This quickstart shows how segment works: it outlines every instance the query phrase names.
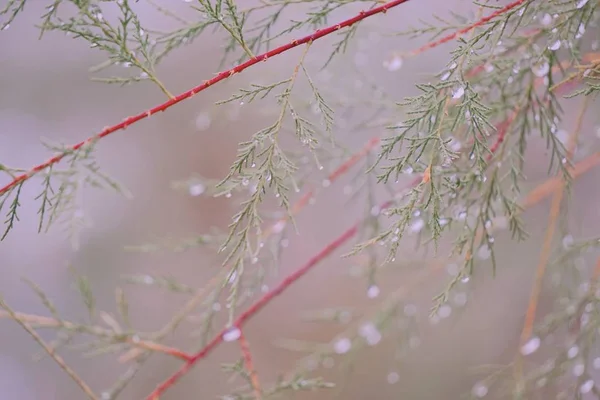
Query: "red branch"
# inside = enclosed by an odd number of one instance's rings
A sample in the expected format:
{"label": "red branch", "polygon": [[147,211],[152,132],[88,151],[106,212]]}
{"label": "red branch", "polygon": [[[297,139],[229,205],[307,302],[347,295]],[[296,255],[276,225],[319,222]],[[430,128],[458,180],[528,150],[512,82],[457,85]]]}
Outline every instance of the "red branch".
{"label": "red branch", "polygon": [[254,392],[255,400],[260,400],[262,399],[260,382],[254,364],[248,341],[247,340],[243,332],[244,331],[240,331],[240,336],[239,338],[240,346],[245,366],[249,375],[251,386]]}
{"label": "red branch", "polygon": [[[351,227],[315,255],[304,265],[289,275],[277,286],[265,294],[235,320],[232,326],[241,330],[242,326],[270,302],[319,263],[356,234],[359,227],[359,222]],[[173,375],[158,386],[147,398],[149,400],[157,400],[163,392],[174,384],[190,370],[195,363],[204,358],[221,343],[225,340],[223,337],[231,328],[224,328],[221,332],[214,337],[208,344],[196,353],[177,371]]]}
{"label": "red branch", "polygon": [[427,44],[409,53],[410,57],[411,56],[417,55],[440,45],[448,42],[464,34],[469,32],[474,29],[485,24],[496,17],[505,13],[516,7],[517,7],[529,0],[517,0],[487,16],[482,18],[476,22],[464,28],[446,36],[436,41]]}
{"label": "red branch", "polygon": [[70,152],[75,151],[88,144],[120,130],[124,130],[131,125],[156,113],[164,111],[182,101],[187,99],[219,82],[245,70],[250,67],[301,45],[315,41],[376,14],[385,13],[390,9],[410,0],[394,0],[367,11],[362,11],[357,15],[340,23],[318,30],[312,34],[299,39],[294,39],[289,43],[257,56],[226,71],[220,73],[212,79],[205,81],[200,85],[178,95],[155,107],[136,115],[125,118],[122,122],[106,128],[99,133],[77,144],[70,147],[68,151],[56,155],[45,162],[34,167],[27,172],[17,176],[9,183],[0,189],[0,197],[19,184],[27,180],[39,172],[59,162]]}

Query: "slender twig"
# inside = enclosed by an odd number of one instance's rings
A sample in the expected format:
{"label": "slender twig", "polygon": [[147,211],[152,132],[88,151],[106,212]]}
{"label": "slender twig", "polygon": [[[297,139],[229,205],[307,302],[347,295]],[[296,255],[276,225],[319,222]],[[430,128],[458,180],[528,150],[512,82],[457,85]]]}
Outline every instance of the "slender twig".
{"label": "slender twig", "polygon": [[86,394],[91,400],[100,400],[93,391],[65,362],[55,351],[52,347],[48,345],[28,323],[19,318],[19,315],[12,310],[0,296],[0,307],[5,309],[11,318],[19,324],[48,354],[69,376]]}
{"label": "slender twig", "polygon": [[247,340],[242,330],[241,329],[239,340],[244,363],[249,375],[252,388],[256,400],[262,400],[262,394],[260,382],[254,364],[248,341]]}
{"label": "slender twig", "polygon": [[[265,306],[324,259],[354,236],[359,231],[360,221],[348,229],[313,257],[304,265],[285,278],[279,285],[264,295],[233,322],[232,326],[239,329]],[[159,385],[146,399],[151,400],[157,400],[161,394],[187,373],[197,362],[210,354],[218,345],[224,341],[223,336],[232,328],[224,328],[201,349],[197,352],[177,371],[170,377]],[[561,182],[560,178],[551,178],[530,192],[521,203],[521,209],[533,206],[552,193]],[[600,163],[600,152],[596,152],[568,170],[574,180]],[[391,206],[394,201],[387,201],[379,207],[383,210]],[[413,186],[418,184],[422,178],[417,176],[409,185]]]}
{"label": "slender twig", "polygon": [[[17,312],[11,313],[7,311],[0,311],[0,319],[5,318],[17,318],[24,323],[43,328],[61,328],[72,331],[79,331],[100,337],[111,338],[115,338],[115,332],[111,330],[96,326],[89,326],[77,324],[69,321],[61,320],[55,318]],[[139,339],[130,336],[122,337],[121,334],[117,340],[142,349],[163,353],[185,360],[190,356],[177,349],[162,345],[158,343],[151,341]]]}
{"label": "slender twig", "polygon": [[261,62],[265,62],[272,58],[301,45],[313,42],[326,36],[357,23],[376,14],[385,13],[390,9],[410,0],[393,0],[370,10],[362,11],[355,16],[345,20],[340,23],[318,30],[311,34],[298,39],[252,58],[228,70],[221,72],[211,79],[205,81],[201,84],[172,98],[161,104],[141,113],[125,118],[122,122],[108,127],[85,140],[69,147],[67,151],[62,152],[22,174],[17,176],[9,183],[0,189],[0,196],[50,166],[59,162],[69,154],[89,144],[105,137],[113,133],[127,128],[132,125],[157,113],[162,112],[179,103],[216,84]]}
{"label": "slender twig", "polygon": [[530,0],[518,0],[511,3],[489,15],[480,19],[474,23],[464,28],[454,32],[435,41],[427,44],[408,53],[407,56],[414,56],[448,42],[485,24],[495,18],[513,9]]}
{"label": "slender twig", "polygon": [[[160,340],[174,330],[189,313],[203,301],[204,295],[215,287],[218,283],[222,281],[229,272],[226,268],[222,268],[220,272],[216,275],[205,285],[194,294],[190,299],[161,330],[152,337],[156,341]],[[342,176],[354,166],[380,143],[380,137],[374,137],[369,140],[360,150],[352,155],[326,177],[331,184]],[[292,217],[298,214],[309,202],[314,195],[316,189],[310,188],[291,208],[289,214],[270,225],[262,233],[261,240],[265,241],[274,233],[280,231],[280,227],[288,221]],[[119,358],[119,362],[126,362],[137,357],[142,354],[143,349],[137,348],[129,351]]]}
{"label": "slender twig", "polygon": [[[524,345],[526,341],[530,339],[533,329],[539,296],[541,291],[543,279],[552,249],[552,241],[554,236],[564,194],[565,182],[561,175],[554,190],[550,211],[549,222],[545,234],[539,261],[537,268],[523,327],[520,338],[520,346]],[[574,129],[568,140],[567,147],[566,161],[570,162],[573,156],[581,129],[583,123],[583,119],[589,103],[590,97],[586,96],[583,100],[582,106],[578,115]],[[515,366],[515,376],[518,383],[522,381],[522,360],[521,353],[518,351]]]}

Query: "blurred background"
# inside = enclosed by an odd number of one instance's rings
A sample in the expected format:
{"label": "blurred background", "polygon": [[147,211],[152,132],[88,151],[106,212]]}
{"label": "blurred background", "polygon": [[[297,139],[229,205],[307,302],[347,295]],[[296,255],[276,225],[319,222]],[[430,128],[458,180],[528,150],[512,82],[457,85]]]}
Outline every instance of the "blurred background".
{"label": "blurred background", "polygon": [[[176,253],[165,251],[149,254],[125,251],[123,246],[160,241],[166,237],[183,238],[208,232],[213,227],[226,228],[241,199],[196,197],[172,189],[172,182],[197,174],[217,180],[225,176],[236,154],[237,144],[271,122],[273,101],[213,106],[248,84],[288,78],[302,52],[300,48],[252,68],[168,110],[101,141],[95,150],[99,165],[133,194],[130,200],[106,190],[86,190],[78,201],[89,225],[82,231],[78,251],[74,251],[64,228],[57,223],[47,234],[37,234],[39,181],[34,179],[23,188],[21,220],[0,247],[0,293],[15,310],[48,316],[48,312],[22,278],[30,279],[42,288],[66,320],[85,321],[88,315],[74,286],[72,269],[90,278],[98,309],[115,312],[115,288],[122,285],[127,293],[133,324],[141,331],[159,330],[188,297],[151,287],[123,285],[121,276],[135,273],[169,275],[194,287],[202,287],[221,267],[213,252],[197,249]],[[394,358],[394,340],[385,340],[361,353],[349,380],[337,366],[344,364],[343,357],[329,359],[315,373],[341,384],[342,392],[331,390],[295,394],[297,398],[326,399],[340,393],[344,399],[458,399],[471,392],[473,386],[483,375],[476,367],[509,363],[515,355],[548,213],[547,199],[524,214],[532,237],[525,243],[513,243],[506,232],[497,238],[498,274],[492,278],[490,262],[481,262],[481,270],[464,286],[469,299],[447,318],[433,325],[427,318],[432,299],[450,279],[446,269],[430,273],[420,285],[408,285],[412,276],[442,262],[429,258],[382,274],[379,297],[368,299],[366,278],[349,275],[356,261],[339,257],[350,248],[335,253],[251,321],[246,332],[260,378],[265,387],[284,371],[291,371],[305,354],[277,347],[281,338],[327,342],[346,328],[337,324],[303,322],[302,312],[332,307],[351,307],[365,313],[378,309],[389,293],[406,286],[406,304],[416,307],[418,327],[409,350],[401,359]],[[29,168],[51,156],[39,139],[72,145],[111,124],[165,101],[164,95],[150,81],[123,87],[91,82],[89,68],[105,60],[104,55],[80,41],[54,32],[39,40],[36,25],[46,2],[30,2],[21,16],[0,35],[0,161],[7,166]],[[314,43],[307,64],[325,90],[339,96],[337,113],[343,115],[343,103],[371,95],[370,84],[381,85],[395,102],[415,93],[414,83],[426,81],[445,67],[451,44],[405,61],[400,69],[388,68],[393,52],[411,51],[428,41],[391,35],[421,18],[431,22],[432,10],[448,16],[447,9],[467,16],[476,9],[467,1],[417,0],[363,22],[351,47],[323,72],[318,69],[330,53],[333,39]],[[0,319],[0,390],[4,399],[81,399],[84,394],[50,358],[36,359],[42,350],[13,320]],[[341,207],[348,200],[343,188],[351,182],[354,172],[324,190],[297,218],[299,235],[290,230],[289,247],[285,249],[278,275],[268,278],[274,283],[303,263],[364,214],[364,204],[356,203]],[[218,73],[224,35],[206,32],[197,41],[172,53],[158,68],[157,74],[172,94],[187,90]],[[238,344],[227,342],[165,394],[164,399],[210,399],[232,390],[218,363],[238,360]],[[598,173],[594,170],[576,181],[570,205],[569,229],[574,237],[591,236],[600,219]],[[111,354],[83,358],[79,351],[61,351],[65,359],[98,394],[108,387],[129,367]],[[180,361],[155,354],[122,394],[123,399],[141,399],[179,367]],[[541,162],[529,162],[527,187],[532,187],[546,179],[544,143],[530,146],[531,157]],[[142,21],[157,29],[173,29],[176,24],[145,2],[135,4]],[[188,320],[165,343],[191,351],[199,345],[189,333],[200,328]],[[359,149],[371,136],[386,134],[382,129],[367,128],[344,135],[344,144]],[[588,116],[583,134],[586,152],[598,150],[594,116]],[[396,257],[414,261],[414,241],[408,239]],[[181,1],[155,1],[185,16],[188,5]],[[344,8],[334,16],[340,21],[360,11],[360,4]],[[579,103],[566,104],[564,130],[573,128],[572,112]],[[544,293],[538,314],[549,308],[552,292]],[[293,20],[306,10],[298,6],[285,18]],[[365,118],[357,107],[347,120]],[[41,330],[43,338],[51,341],[55,336],[51,330]]]}

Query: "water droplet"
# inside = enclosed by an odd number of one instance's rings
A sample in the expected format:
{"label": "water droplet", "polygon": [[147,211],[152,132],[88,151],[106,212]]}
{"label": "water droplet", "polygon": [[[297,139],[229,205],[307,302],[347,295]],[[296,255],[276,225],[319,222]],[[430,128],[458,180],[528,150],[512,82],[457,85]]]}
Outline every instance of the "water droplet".
{"label": "water droplet", "polygon": [[573,366],[573,371],[572,371],[574,376],[579,377],[583,375],[585,371],[585,367],[583,363],[578,363]]}
{"label": "water droplet", "polygon": [[233,195],[229,192],[230,193],[226,193],[225,196],[227,198],[231,198],[232,196]]}
{"label": "water droplet", "polygon": [[554,41],[556,42],[551,43],[548,47],[549,50],[555,51],[559,49],[560,49],[561,45],[561,41],[559,40]]}
{"label": "water droplet", "polygon": [[416,233],[420,232],[423,228],[424,228],[425,224],[424,220],[419,218],[412,223],[410,227],[411,232]]}
{"label": "water droplet", "polygon": [[101,399],[104,400],[111,400],[112,396],[111,396],[110,392],[109,392],[106,391],[101,393]]}
{"label": "water droplet", "polygon": [[399,380],[399,374],[396,372],[389,372],[387,376],[387,382],[390,384],[394,384],[398,382]]}
{"label": "water droplet", "polygon": [[373,206],[371,210],[371,215],[375,217],[379,216],[381,210],[379,206]]}
{"label": "water droplet", "polygon": [[593,364],[593,368],[596,369],[600,369],[600,357],[596,357],[595,359],[594,357]]}
{"label": "water droplet", "polygon": [[438,309],[438,316],[442,319],[449,317],[451,315],[452,309],[449,305],[445,304]]}
{"label": "water droplet", "polygon": [[241,330],[236,327],[230,327],[223,335],[223,340],[226,342],[230,342],[238,340],[241,336]]}
{"label": "water droplet", "polygon": [[458,99],[462,97],[464,95],[465,91],[464,87],[463,86],[459,86],[453,90],[452,94],[452,98],[454,99]]}
{"label": "water droplet", "polygon": [[388,61],[384,61],[383,66],[385,68],[389,71],[392,72],[398,71],[402,66],[403,62],[402,58],[396,55],[395,55]]}
{"label": "water droplet", "polygon": [[451,75],[451,71],[446,71],[440,78],[441,81],[446,81]]}
{"label": "water droplet", "polygon": [[547,61],[543,61],[536,64],[532,66],[532,72],[538,77],[543,77],[547,75],[550,69],[549,65]]}
{"label": "water droplet", "polygon": [[372,346],[377,344],[382,338],[381,334],[375,326],[374,324],[370,323],[366,323],[359,328],[359,333],[362,337],[366,339],[367,343]]}
{"label": "water droplet", "polygon": [[146,275],[145,277],[144,275],[143,281],[145,284],[150,285],[154,283],[154,278],[148,275]]}
{"label": "water droplet", "polygon": [[205,189],[205,186],[201,183],[196,183],[189,186],[189,194],[194,197],[199,196],[204,193]]}
{"label": "water droplet", "polygon": [[322,186],[325,188],[329,187],[331,185],[331,181],[329,179],[325,179],[324,181],[323,179]]}
{"label": "water droplet", "polygon": [[539,349],[541,342],[540,338],[536,336],[530,339],[522,346],[520,350],[522,355],[526,356],[532,354]]}
{"label": "water droplet", "polygon": [[132,342],[135,343],[139,343],[141,339],[140,338],[138,335],[133,335],[131,338]]}
{"label": "water droplet", "polygon": [[576,5],[576,8],[579,9],[583,8],[588,2],[590,0],[579,0]]}
{"label": "water droplet", "polygon": [[572,359],[578,355],[579,351],[579,349],[577,345],[574,345],[568,349],[567,355],[569,359]]}
{"label": "water droplet", "polygon": [[221,310],[221,308],[222,308],[220,303],[216,302],[214,303],[213,303],[212,307],[211,307],[214,312],[217,312]]}
{"label": "water droplet", "polygon": [[467,294],[463,292],[460,292],[455,294],[453,299],[454,303],[455,304],[460,307],[463,306],[467,303],[468,298]]}
{"label": "water droplet", "polygon": [[479,248],[477,253],[478,257],[482,260],[486,260],[490,258],[491,254],[491,250],[488,246],[484,244]]}
{"label": "water droplet", "polygon": [[286,225],[286,221],[285,220],[281,220],[274,224],[273,227],[273,232],[277,234],[277,233],[281,233],[284,229]]}
{"label": "water droplet", "polygon": [[579,391],[582,394],[586,394],[590,392],[594,388],[595,384],[595,382],[591,379],[589,379],[586,381],[580,386]]}
{"label": "water droplet", "polygon": [[472,391],[473,396],[478,397],[476,398],[481,398],[485,397],[488,393],[488,388],[484,383],[480,382],[478,382],[473,386]]}
{"label": "water droplet", "polygon": [[542,18],[541,21],[542,25],[546,26],[551,24],[552,22],[552,17],[550,14],[546,13]]}
{"label": "water droplet", "polygon": [[338,340],[337,340],[334,345],[334,351],[338,354],[344,354],[348,352],[351,348],[352,344],[351,345],[351,340],[347,338],[342,338]]}
{"label": "water droplet", "polygon": [[373,299],[379,296],[380,292],[380,290],[378,286],[376,285],[372,285],[368,288],[367,293],[367,297],[371,299]]}
{"label": "water droplet", "polygon": [[569,250],[567,249],[571,248],[574,242],[574,240],[573,236],[569,234],[570,235],[566,235],[562,240],[562,244],[563,248]]}

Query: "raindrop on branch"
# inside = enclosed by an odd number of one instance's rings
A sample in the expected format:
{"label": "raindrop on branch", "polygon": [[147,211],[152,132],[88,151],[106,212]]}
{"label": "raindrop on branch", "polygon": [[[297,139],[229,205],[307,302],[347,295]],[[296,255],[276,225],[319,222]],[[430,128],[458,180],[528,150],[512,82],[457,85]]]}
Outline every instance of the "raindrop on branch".
{"label": "raindrop on branch", "polygon": [[226,342],[230,342],[238,340],[241,336],[241,332],[239,328],[235,327],[232,327],[223,334],[223,340]]}
{"label": "raindrop on branch", "polygon": [[380,292],[380,290],[378,286],[376,285],[372,285],[368,288],[367,293],[367,297],[371,299],[373,299],[379,296]]}
{"label": "raindrop on branch", "polygon": [[399,374],[396,372],[390,372],[387,376],[387,382],[390,384],[394,384],[398,382],[399,380]]}
{"label": "raindrop on branch", "polygon": [[488,393],[488,387],[484,384],[480,382],[479,382],[474,385],[472,389],[472,393],[474,397],[481,398],[485,397]]}
{"label": "raindrop on branch", "polygon": [[351,343],[350,339],[346,338],[342,338],[338,340],[337,340],[334,345],[334,349],[337,354],[344,354],[348,352],[351,348]]}
{"label": "raindrop on branch", "polygon": [[541,342],[540,338],[536,336],[530,339],[522,346],[520,350],[522,355],[526,356],[532,354],[538,350],[540,346]]}
{"label": "raindrop on branch", "polygon": [[390,60],[383,61],[383,67],[387,69],[388,71],[393,72],[397,71],[402,67],[403,63],[403,62],[402,58],[396,55],[397,56],[393,56]]}

